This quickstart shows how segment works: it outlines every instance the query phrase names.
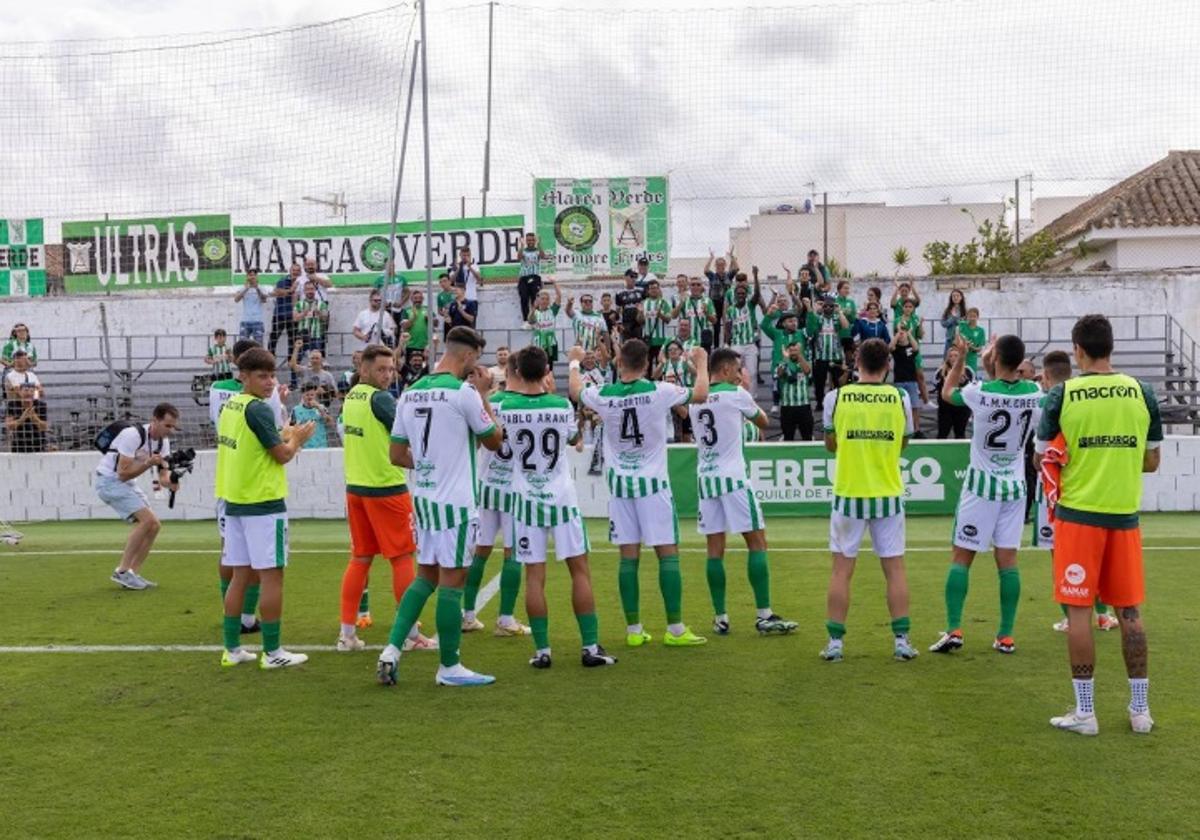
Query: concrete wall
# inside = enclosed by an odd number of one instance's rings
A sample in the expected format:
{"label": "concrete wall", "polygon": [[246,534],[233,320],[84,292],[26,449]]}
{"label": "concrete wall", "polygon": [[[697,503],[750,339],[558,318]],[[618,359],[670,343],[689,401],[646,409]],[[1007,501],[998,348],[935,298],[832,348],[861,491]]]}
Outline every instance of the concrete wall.
{"label": "concrete wall", "polygon": [[[0,518],[16,523],[49,520],[109,519],[116,515],[96,497],[92,485],[98,453],[63,453],[44,455],[0,454]],[[306,450],[287,468],[291,494],[287,503],[292,518],[345,519],[342,461],[342,449]],[[1161,471],[1144,476],[1143,511],[1200,511],[1200,437],[1169,437],[1164,443]],[[215,518],[212,493],[215,458],[212,450],[199,452],[194,473],[184,478],[174,509],[168,509],[166,498],[151,498],[151,506],[162,519],[206,520]],[[591,455],[588,447],[580,454],[568,449],[568,457],[584,516],[606,518],[608,492],[603,478],[586,474]],[[138,481],[148,496],[152,496],[149,477]]]}

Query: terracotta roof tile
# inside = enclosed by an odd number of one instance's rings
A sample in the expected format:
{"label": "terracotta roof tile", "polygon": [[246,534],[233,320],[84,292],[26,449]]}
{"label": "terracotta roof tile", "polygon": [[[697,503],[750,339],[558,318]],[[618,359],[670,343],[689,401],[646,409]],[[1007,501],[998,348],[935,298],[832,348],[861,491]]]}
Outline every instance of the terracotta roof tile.
{"label": "terracotta roof tile", "polygon": [[1154,226],[1200,226],[1200,151],[1170,151],[1166,157],[1083,203],[1047,225],[1045,229],[1057,242],[1071,239],[1093,229],[1122,227],[1131,228]]}

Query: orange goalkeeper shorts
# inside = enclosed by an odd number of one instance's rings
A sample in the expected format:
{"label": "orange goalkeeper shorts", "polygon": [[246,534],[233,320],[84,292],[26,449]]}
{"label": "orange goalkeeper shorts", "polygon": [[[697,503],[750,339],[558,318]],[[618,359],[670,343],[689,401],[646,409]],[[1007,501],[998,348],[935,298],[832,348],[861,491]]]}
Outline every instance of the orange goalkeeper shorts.
{"label": "orange goalkeeper shorts", "polygon": [[1055,546],[1053,554],[1053,567],[1056,601],[1061,604],[1077,606],[1091,606],[1097,596],[1103,603],[1116,607],[1136,606],[1144,602],[1143,554],[1140,528],[1118,530],[1060,520],[1056,522]]}
{"label": "orange goalkeeper shorts", "polygon": [[354,557],[370,557],[378,554],[388,558],[415,554],[414,520],[412,500],[408,491],[399,494],[386,496],[365,496],[347,493],[346,498],[347,511],[351,542],[351,552]]}

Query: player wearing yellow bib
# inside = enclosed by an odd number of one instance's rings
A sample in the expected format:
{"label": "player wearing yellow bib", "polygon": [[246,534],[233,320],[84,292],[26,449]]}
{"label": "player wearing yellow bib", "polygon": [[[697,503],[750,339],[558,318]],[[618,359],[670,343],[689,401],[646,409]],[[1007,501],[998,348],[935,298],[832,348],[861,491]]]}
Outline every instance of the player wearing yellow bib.
{"label": "player wearing yellow bib", "polygon": [[707,551],[706,575],[714,610],[713,630],[719,635],[727,635],[731,629],[726,607],[726,580],[724,560],[727,532],[742,534],[748,550],[747,571],[757,610],[755,626],[760,634],[788,634],[797,628],[796,622],[786,620],[775,614],[770,604],[770,583],[765,526],[761,510],[750,483],[744,455],[744,423],[750,422],[758,429],[766,428],[769,419],[742,385],[745,377],[741,353],[732,347],[715,350],[709,361],[710,388],[706,402],[688,407],[697,445],[697,473],[699,504],[697,530],[706,537]]}
{"label": "player wearing yellow bib", "polygon": [[601,667],[617,663],[598,643],[598,626],[588,561],[589,542],[564,449],[579,442],[579,433],[575,410],[566,398],[546,392],[545,384],[550,371],[548,359],[539,347],[526,347],[517,354],[518,380],[500,407],[513,466],[512,491],[512,541],[517,561],[524,567],[526,576],[526,604],[536,651],[529,664],[536,669],[550,668],[552,662],[545,585],[549,542],[553,540],[556,557],[565,563],[571,576],[572,601],[582,640],[581,660],[584,667]]}
{"label": "player wearing yellow bib", "polygon": [[[499,449],[494,452],[485,449],[482,453],[479,467],[480,481],[480,505],[477,541],[464,589],[463,633],[484,629],[476,614],[477,596],[495,540],[500,535],[503,539],[503,560],[500,578],[499,613],[493,635],[500,637],[529,636],[530,628],[520,623],[513,615],[520,587],[521,574],[520,565],[512,556],[511,500],[510,487],[513,475],[511,450],[506,437]],[[505,398],[520,381],[515,352],[507,356],[505,367],[506,389],[493,394],[488,398],[497,413]]]}
{"label": "player wearing yellow bib", "polygon": [[[357,635],[357,614],[374,557],[379,553],[387,558],[392,568],[394,599],[399,603],[415,575],[414,563],[413,508],[404,470],[389,462],[390,431],[394,422],[396,401],[387,390],[395,376],[395,359],[391,348],[378,344],[366,346],[360,358],[357,382],[346,395],[342,409],[347,518],[350,532],[351,556],[342,579],[340,603],[340,632],[336,645],[338,651],[362,650],[366,645]],[[436,643],[419,634],[415,626],[405,641],[405,649],[436,649]]]}
{"label": "player wearing yellow bib", "polygon": [[462,632],[462,595],[478,526],[478,490],[475,461],[477,443],[494,452],[501,446],[503,435],[490,404],[464,379],[474,370],[477,386],[487,392],[492,380],[486,369],[476,365],[486,341],[477,331],[458,325],[447,333],[445,353],[432,374],[416,381],[400,397],[392,430],[391,463],[407,468],[417,521],[418,576],[405,593],[398,608],[389,641],[379,658],[376,675],[382,685],[395,685],[402,646],[431,595],[438,590],[436,623],[439,639],[440,665],[435,680],[438,685],[461,686],[487,685],[495,681],[493,676],[472,672],[461,664],[459,650]]}
{"label": "player wearing yellow bib", "polygon": [[653,546],[659,560],[659,584],[663,597],[668,625],[664,643],[669,646],[704,645],[706,639],[693,633],[682,621],[682,583],[678,554],[678,522],[667,469],[667,424],[673,407],[705,401],[708,393],[707,352],[695,347],[690,355],[698,371],[694,388],[647,380],[648,348],[644,342],[632,338],[621,345],[617,362],[619,381],[599,388],[584,389],[580,370],[583,348],[575,347],[570,350],[569,382],[570,396],[598,414],[603,423],[603,439],[609,492],[610,541],[620,547],[619,587],[627,624],[626,645],[637,648],[653,640],[640,621],[638,570],[641,545]]}
{"label": "player wearing yellow bib", "polygon": [[1068,648],[1076,708],[1049,721],[1053,727],[1083,735],[1098,735],[1093,695],[1095,651],[1089,616],[1096,596],[1118,609],[1123,652],[1130,689],[1129,720],[1134,733],[1147,734],[1154,728],[1148,705],[1148,646],[1139,607],[1145,598],[1142,547],[1138,517],[1143,486],[1141,473],[1157,471],[1163,434],[1157,401],[1150,386],[1115,371],[1111,363],[1114,340],[1111,324],[1103,315],[1086,315],[1071,330],[1075,359],[1081,374],[1048,392],[1037,436],[1037,449],[1042,454],[1052,445],[1063,453],[1055,515],[1057,520],[1053,561],[1056,600],[1068,607]]}
{"label": "player wearing yellow bib", "polygon": [[908,592],[904,563],[905,542],[904,493],[900,463],[902,451],[913,431],[911,407],[907,393],[884,381],[890,367],[889,347],[879,339],[868,339],[858,348],[859,383],[845,385],[827,394],[824,403],[825,447],[836,454],[836,471],[830,525],[830,547],[834,564],[827,599],[829,640],[820,657],[829,662],[843,659],[843,641],[850,597],[850,584],[863,534],[868,528],[885,576],[896,660],[906,661],[917,657],[917,650],[909,643]]}
{"label": "player wearing yellow bib", "polygon": [[226,525],[225,565],[233,567],[233,577],[225,597],[222,665],[231,666],[257,658],[240,646],[241,611],[252,570],[258,572],[261,581],[262,653],[260,668],[269,669],[298,665],[307,660],[307,655],[285,651],[280,645],[284,569],[287,563],[287,519],[286,512],[287,480],[283,465],[290,461],[316,429],[312,421],[278,431],[273,413],[265,400],[274,392],[276,363],[273,354],[256,346],[236,359],[245,391],[229,400],[220,414],[217,431],[216,497],[225,501]]}
{"label": "player wearing yellow bib", "polygon": [[958,355],[942,386],[941,398],[948,404],[970,408],[973,420],[970,461],[956,512],[953,537],[953,551],[945,586],[947,621],[941,637],[929,648],[931,652],[948,653],[963,647],[962,616],[968,588],[970,568],[977,552],[993,547],[999,577],[1000,621],[992,648],[1007,655],[1015,650],[1013,631],[1020,595],[1020,575],[1016,560],[1024,526],[1026,488],[1024,470],[1024,451],[1040,419],[1042,394],[1036,383],[1021,378],[1018,369],[1025,358],[1025,344],[1017,335],[1003,335],[996,341],[989,360],[989,380],[958,387],[965,371],[966,343],[962,336],[955,339]]}

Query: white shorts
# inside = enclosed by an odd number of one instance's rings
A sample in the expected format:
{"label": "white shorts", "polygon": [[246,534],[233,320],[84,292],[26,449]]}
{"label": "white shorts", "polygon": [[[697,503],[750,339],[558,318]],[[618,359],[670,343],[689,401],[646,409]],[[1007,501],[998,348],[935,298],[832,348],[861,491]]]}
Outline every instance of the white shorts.
{"label": "white shorts", "polygon": [[864,533],[869,528],[873,547],[876,555],[881,558],[902,556],[905,552],[905,517],[903,513],[890,516],[871,519],[855,519],[833,510],[830,519],[830,551],[852,559],[857,557]]}
{"label": "white shorts", "polygon": [[699,498],[698,503],[697,533],[705,535],[727,533],[744,534],[764,528],[761,508],[751,489],[743,488],[712,498]]}
{"label": "white shorts", "polygon": [[512,535],[512,543],[515,548],[514,557],[520,564],[531,564],[546,563],[549,554],[548,543],[553,538],[556,559],[560,561],[587,554],[590,549],[586,528],[581,516],[577,512],[571,520],[555,526],[538,526],[525,524],[514,519],[510,531]]}
{"label": "white shorts", "polygon": [[1049,509],[1045,502],[1041,501],[1034,504],[1034,512],[1033,529],[1031,546],[1053,550],[1055,543],[1055,526],[1049,519]]}
{"label": "white shorts", "polygon": [[226,529],[224,553],[221,564],[231,567],[249,567],[255,570],[286,568],[288,556],[288,524],[286,512],[247,516],[226,515]]}
{"label": "white shorts", "polygon": [[512,533],[512,514],[481,508],[479,514],[477,538],[479,546],[491,547],[494,543],[497,536],[502,535],[505,549],[513,548]]}
{"label": "white shorts", "polygon": [[649,547],[664,545],[679,545],[678,521],[671,491],[667,488],[648,496],[631,498],[623,497],[610,497],[609,504],[610,527],[609,532],[610,542],[617,545],[640,544]]}
{"label": "white shorts", "polygon": [[475,548],[478,544],[478,520],[472,519],[454,527],[438,530],[416,529],[418,564],[446,568],[464,568],[471,564]]}
{"label": "white shorts", "polygon": [[1025,498],[1004,501],[983,499],[965,488],[961,494],[956,514],[953,538],[953,546],[973,551],[986,551],[993,546],[1000,549],[1019,549],[1024,528]]}
{"label": "white shorts", "polygon": [[729,349],[734,350],[741,358],[742,364],[745,369],[753,377],[757,375],[759,358],[759,348],[753,344],[747,345],[730,345]]}

